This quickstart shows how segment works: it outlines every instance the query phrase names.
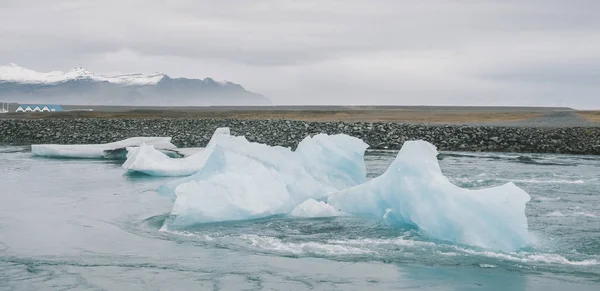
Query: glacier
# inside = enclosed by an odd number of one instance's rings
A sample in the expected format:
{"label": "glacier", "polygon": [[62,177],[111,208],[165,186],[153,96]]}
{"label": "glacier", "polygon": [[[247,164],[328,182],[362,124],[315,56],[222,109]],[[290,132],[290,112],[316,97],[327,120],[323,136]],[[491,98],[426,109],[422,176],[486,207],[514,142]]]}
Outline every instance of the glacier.
{"label": "glacier", "polygon": [[74,144],[70,145],[60,144],[31,144],[32,156],[59,158],[77,158],[98,159],[113,158],[116,156],[112,153],[129,147],[139,146],[142,144],[150,145],[157,149],[173,149],[177,147],[171,143],[171,137],[135,137],[115,142],[102,144]]}
{"label": "glacier", "polygon": [[358,186],[329,195],[326,202],[336,209],[349,214],[383,219],[393,224],[415,226],[424,234],[436,239],[503,251],[514,251],[527,245],[530,239],[525,211],[526,204],[530,199],[529,194],[512,183],[490,188],[474,190],[461,188],[451,183],[442,173],[437,160],[437,149],[431,144],[424,141],[406,141],[396,158],[384,174]]}
{"label": "glacier", "polygon": [[200,223],[252,219],[291,212],[295,207],[310,198],[320,198],[330,193],[366,182],[366,170],[364,162],[364,153],[368,145],[359,139],[345,135],[337,135],[331,136],[321,134],[301,140],[295,151],[282,147],[250,142],[243,137],[222,135],[218,135],[215,139],[214,149],[202,168],[194,175],[164,185],[158,190],[163,194],[175,196],[175,200],[170,217],[165,222],[165,228],[181,228]]}
{"label": "glacier", "polygon": [[127,158],[122,167],[130,173],[141,173],[152,176],[188,176],[197,172],[202,168],[213,151],[218,136],[223,135],[230,135],[230,129],[226,127],[216,129],[207,146],[203,150],[193,149],[183,150],[177,153],[187,153],[194,152],[190,155],[182,158],[173,158],[157,149],[152,145],[142,144],[138,147],[127,147]]}

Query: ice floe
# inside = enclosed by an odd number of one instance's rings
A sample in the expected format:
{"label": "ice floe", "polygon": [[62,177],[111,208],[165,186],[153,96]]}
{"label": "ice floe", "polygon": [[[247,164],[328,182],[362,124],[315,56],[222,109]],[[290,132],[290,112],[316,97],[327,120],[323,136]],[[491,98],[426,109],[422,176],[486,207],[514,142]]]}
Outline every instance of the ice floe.
{"label": "ice floe", "polygon": [[117,151],[130,147],[140,146],[142,144],[150,145],[157,149],[173,149],[177,147],[171,143],[171,137],[134,137],[119,141],[102,144],[71,144],[67,145],[57,144],[35,144],[31,145],[32,155],[34,156],[58,158],[77,158],[98,159],[113,158],[116,156],[110,152]]}
{"label": "ice floe", "polygon": [[180,153],[189,153],[194,151],[196,152],[184,158],[173,158],[162,152],[151,145],[143,144],[138,147],[131,147],[127,148],[127,159],[122,167],[129,172],[135,172],[142,173],[153,176],[188,176],[194,174],[204,167],[206,161],[213,151],[218,137],[222,135],[229,136],[230,132],[229,128],[218,128],[214,133],[206,148],[199,150],[184,150]]}

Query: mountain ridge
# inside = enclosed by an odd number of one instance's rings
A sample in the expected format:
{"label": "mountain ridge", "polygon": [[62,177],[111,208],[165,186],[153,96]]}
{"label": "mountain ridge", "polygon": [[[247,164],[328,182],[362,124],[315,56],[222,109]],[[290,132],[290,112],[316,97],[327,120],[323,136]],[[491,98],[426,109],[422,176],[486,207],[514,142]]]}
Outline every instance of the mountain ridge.
{"label": "mountain ridge", "polygon": [[59,71],[39,72],[12,63],[0,67],[0,99],[9,99],[20,102],[42,102],[90,104],[125,105],[166,105],[170,104],[189,105],[267,105],[271,103],[267,98],[259,94],[248,91],[240,85],[227,81],[223,82],[217,81],[209,77],[202,79],[174,78],[162,73],[157,73],[149,75],[139,74],[129,74],[108,76],[92,73],[81,66],[66,72]]}

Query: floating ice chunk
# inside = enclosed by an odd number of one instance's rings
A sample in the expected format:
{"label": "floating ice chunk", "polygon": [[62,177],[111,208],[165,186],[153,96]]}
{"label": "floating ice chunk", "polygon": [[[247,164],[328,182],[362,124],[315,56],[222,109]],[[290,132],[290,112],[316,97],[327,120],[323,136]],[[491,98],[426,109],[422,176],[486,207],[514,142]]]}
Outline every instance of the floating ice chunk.
{"label": "floating ice chunk", "polygon": [[131,148],[127,148],[128,152],[126,161],[121,167],[132,173],[136,172],[146,174],[152,176],[161,176],[165,177],[172,176],[188,176],[193,174],[203,167],[206,160],[212,151],[207,148],[191,156],[183,158],[173,158],[149,145],[142,144],[140,147]]}
{"label": "floating ice chunk", "polygon": [[152,146],[157,149],[172,149],[177,147],[171,143],[171,137],[135,137],[111,143],[99,144],[64,145],[54,144],[35,144],[31,146],[33,155],[38,156],[60,158],[78,158],[101,159],[112,157],[106,152],[122,149],[129,147],[138,146],[144,143]]}
{"label": "floating ice chunk", "polygon": [[139,147],[131,148],[127,148],[128,152],[126,160],[122,167],[130,172],[138,172],[153,176],[188,176],[197,172],[202,168],[214,149],[217,137],[222,135],[229,136],[230,132],[229,128],[218,128],[214,133],[206,148],[195,153],[187,157],[181,158],[172,158],[166,155],[152,146],[143,144]]}
{"label": "floating ice chunk", "polygon": [[524,212],[526,204],[531,198],[527,193],[511,183],[492,188],[477,190],[464,189],[454,185],[442,174],[436,157],[437,151],[433,145],[423,141],[410,141],[405,143],[394,161],[386,172],[364,184],[335,193],[328,197],[328,204],[346,213],[383,218],[391,223],[415,225],[424,233],[437,239],[504,251],[513,251],[526,245],[529,240],[527,219]]}
{"label": "floating ice chunk", "polygon": [[294,208],[290,214],[291,216],[312,218],[319,217],[325,217],[338,216],[339,214],[334,207],[326,203],[321,201],[317,201],[311,198],[305,201]]}
{"label": "floating ice chunk", "polygon": [[[325,135],[319,135],[312,138],[308,137],[301,142],[303,150],[292,151],[288,148],[249,142],[244,137],[220,136],[216,139],[215,148],[202,169],[192,176],[163,185],[158,191],[164,194],[174,194],[176,198],[170,218],[165,223],[170,227],[183,227],[198,223],[259,218],[272,215],[289,213],[295,207],[309,198],[317,198],[325,196],[329,193],[366,182],[363,154],[367,147],[365,143],[350,136],[342,135],[332,137]],[[309,153],[319,153],[312,159],[308,159]],[[339,165],[330,161],[339,161]]]}

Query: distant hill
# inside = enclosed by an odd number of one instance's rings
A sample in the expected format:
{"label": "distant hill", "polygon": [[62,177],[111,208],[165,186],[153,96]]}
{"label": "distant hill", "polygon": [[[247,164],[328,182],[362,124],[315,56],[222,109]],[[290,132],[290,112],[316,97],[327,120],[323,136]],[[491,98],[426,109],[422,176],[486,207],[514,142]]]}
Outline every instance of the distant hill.
{"label": "distant hill", "polygon": [[56,71],[45,73],[38,72],[13,64],[0,66],[0,99],[24,103],[46,103],[92,105],[159,105],[166,106],[219,105],[267,105],[271,102],[262,95],[245,90],[241,85],[229,82],[219,82],[210,78],[200,79],[172,78],[164,74],[145,75],[139,74],[112,76],[97,75],[82,68],[77,68],[67,72]]}

